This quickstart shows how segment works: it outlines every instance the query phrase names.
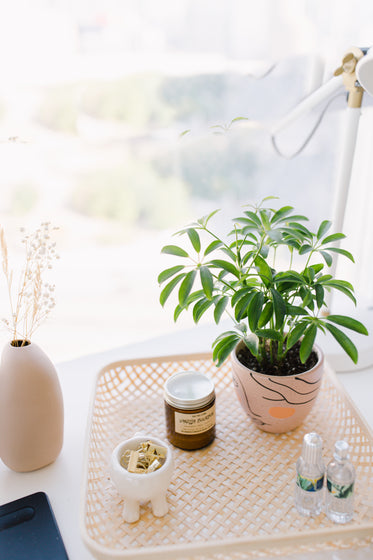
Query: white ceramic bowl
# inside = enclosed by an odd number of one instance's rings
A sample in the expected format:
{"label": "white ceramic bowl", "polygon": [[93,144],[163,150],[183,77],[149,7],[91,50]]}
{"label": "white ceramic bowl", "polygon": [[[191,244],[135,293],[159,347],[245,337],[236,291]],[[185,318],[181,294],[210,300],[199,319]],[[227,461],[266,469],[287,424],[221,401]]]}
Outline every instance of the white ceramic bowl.
{"label": "white ceramic bowl", "polygon": [[[158,438],[148,434],[135,434],[135,436],[118,444],[112,453],[109,467],[111,480],[124,500],[123,513],[123,518],[128,522],[136,522],[139,518],[139,509],[140,503],[151,501],[153,514],[158,517],[164,516],[168,511],[168,507],[166,499],[166,494],[173,473],[174,465],[172,453],[171,449],[168,444]],[[165,463],[157,470],[149,473],[132,473],[127,471],[120,463],[120,459],[125,449],[137,449],[140,444],[149,440],[155,444],[166,448],[167,451]]]}

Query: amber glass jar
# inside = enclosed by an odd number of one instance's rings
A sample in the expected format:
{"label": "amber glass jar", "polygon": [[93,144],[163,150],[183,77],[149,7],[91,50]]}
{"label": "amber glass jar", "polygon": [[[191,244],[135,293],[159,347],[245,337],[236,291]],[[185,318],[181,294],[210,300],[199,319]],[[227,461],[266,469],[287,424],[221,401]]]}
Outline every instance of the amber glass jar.
{"label": "amber glass jar", "polygon": [[214,440],[215,434],[215,391],[213,382],[203,373],[192,371],[181,371],[171,376],[166,382],[164,386],[165,414],[166,421],[167,437],[171,444],[184,450],[195,450],[206,446]]}

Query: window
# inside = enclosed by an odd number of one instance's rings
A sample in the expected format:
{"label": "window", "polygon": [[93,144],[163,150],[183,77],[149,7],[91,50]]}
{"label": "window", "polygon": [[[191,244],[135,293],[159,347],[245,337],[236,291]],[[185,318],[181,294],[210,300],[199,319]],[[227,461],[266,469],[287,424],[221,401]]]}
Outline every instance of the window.
{"label": "window", "polygon": [[[296,159],[282,159],[274,152],[269,139],[269,128],[338,65],[349,44],[367,45],[372,37],[373,8],[368,1],[348,2],[293,0],[229,0],[196,2],[192,0],[112,0],[100,1],[38,0],[32,3],[16,0],[8,5],[0,23],[2,74],[0,93],[1,186],[0,217],[16,260],[19,227],[31,228],[47,218],[60,228],[56,238],[61,257],[52,274],[56,287],[57,306],[46,324],[35,334],[54,360],[63,360],[152,337],[176,328],[191,327],[191,319],[187,316],[174,325],[171,312],[162,310],[158,302],[157,274],[166,264],[160,250],[176,229],[216,208],[222,208],[222,217],[230,217],[241,205],[271,194],[307,213],[316,222],[331,215],[332,195],[338,145],[335,140],[344,99],[333,102],[313,140]],[[321,109],[317,109],[278,139],[284,152],[296,151],[311,129]],[[2,309],[7,305],[4,288],[0,297]],[[317,63],[321,54],[326,66]]]}

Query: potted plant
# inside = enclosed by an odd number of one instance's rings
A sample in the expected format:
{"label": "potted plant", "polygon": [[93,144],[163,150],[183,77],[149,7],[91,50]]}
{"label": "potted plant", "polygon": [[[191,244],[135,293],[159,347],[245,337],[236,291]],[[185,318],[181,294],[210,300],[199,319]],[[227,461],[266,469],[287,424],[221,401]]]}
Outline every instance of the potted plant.
{"label": "potted plant", "polygon": [[25,263],[17,279],[9,263],[7,246],[4,230],[0,227],[0,241],[2,257],[2,267],[9,296],[10,310],[10,318],[1,320],[11,333],[11,339],[2,352],[0,367],[0,457],[7,466],[16,471],[31,471],[42,467],[54,461],[59,454],[62,447],[64,418],[62,393],[55,367],[43,351],[31,339],[33,333],[54,307],[54,286],[45,281],[45,275],[52,266],[54,259],[58,258],[51,236],[52,228],[49,222],[45,222],[32,234],[24,234]]}
{"label": "potted plant", "polygon": [[323,220],[315,233],[306,227],[307,217],[295,214],[292,206],[283,206],[277,209],[268,206],[268,202],[275,197],[267,197],[257,206],[250,206],[238,217],[233,220],[233,227],[225,240],[210,228],[210,222],[217,210],[176,233],[188,237],[193,253],[179,245],[166,245],[161,252],[179,257],[180,263],[159,273],[158,282],[164,285],[159,300],[163,306],[172,292],[177,290],[178,301],[174,313],[175,321],[182,312],[191,308],[196,324],[207,310],[212,310],[216,324],[226,312],[233,320],[233,328],[222,333],[212,344],[214,360],[219,367],[232,353],[233,380],[240,401],[244,409],[261,429],[278,433],[292,429],[302,422],[314,403],[321,381],[323,354],[315,344],[316,332],[330,333],[355,363],[358,358],[357,348],[342,329],[348,329],[367,335],[367,329],[358,321],[345,315],[325,314],[325,293],[336,289],[356,303],[352,285],[347,281],[335,279],[328,271],[336,253],[353,261],[351,253],[335,244],[345,237],[342,233],[330,233],[331,221]]}

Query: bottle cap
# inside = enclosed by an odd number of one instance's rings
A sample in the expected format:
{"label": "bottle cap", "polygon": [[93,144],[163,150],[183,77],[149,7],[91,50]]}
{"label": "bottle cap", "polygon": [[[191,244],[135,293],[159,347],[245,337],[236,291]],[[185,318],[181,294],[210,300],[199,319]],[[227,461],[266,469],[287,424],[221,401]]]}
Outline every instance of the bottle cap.
{"label": "bottle cap", "polygon": [[335,459],[340,460],[344,460],[349,458],[349,451],[350,447],[346,441],[340,440],[335,443],[334,454]]}
{"label": "bottle cap", "polygon": [[303,460],[307,463],[312,463],[310,464],[318,463],[322,458],[322,438],[316,433],[312,432],[305,435],[303,441],[302,454]]}

